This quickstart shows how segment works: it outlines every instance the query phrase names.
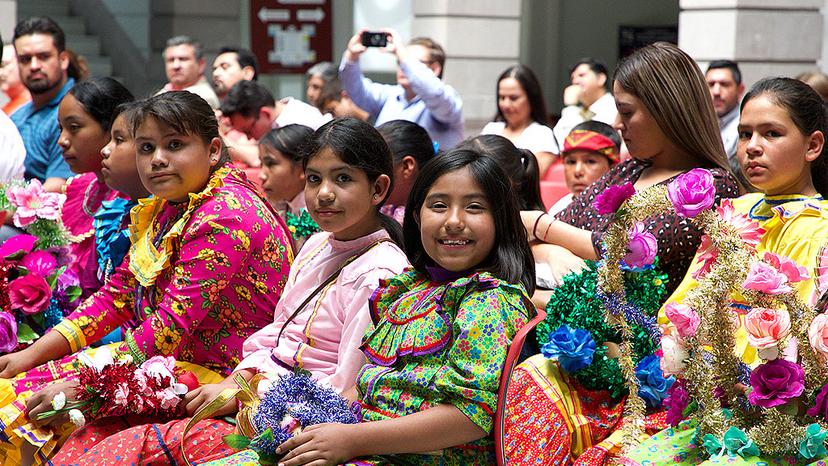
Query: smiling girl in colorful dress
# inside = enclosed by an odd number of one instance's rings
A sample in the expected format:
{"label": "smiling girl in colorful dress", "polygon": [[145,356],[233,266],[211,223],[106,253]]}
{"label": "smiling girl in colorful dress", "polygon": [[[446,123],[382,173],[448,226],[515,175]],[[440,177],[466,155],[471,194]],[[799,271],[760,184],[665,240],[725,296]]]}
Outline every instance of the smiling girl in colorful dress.
{"label": "smiling girl in colorful dress", "polygon": [[383,282],[371,298],[373,324],[364,335],[361,349],[370,362],[359,371],[356,390],[349,395],[360,403],[363,423],[355,424],[324,424],[311,426],[279,448],[287,454],[279,463],[288,466],[307,464],[345,464],[366,465],[395,463],[459,465],[495,464],[491,435],[500,376],[511,340],[528,319],[527,292],[534,289],[534,271],[531,252],[519,219],[518,203],[507,176],[492,158],[470,150],[456,149],[425,164],[412,189],[404,222],[405,249],[414,269]]}

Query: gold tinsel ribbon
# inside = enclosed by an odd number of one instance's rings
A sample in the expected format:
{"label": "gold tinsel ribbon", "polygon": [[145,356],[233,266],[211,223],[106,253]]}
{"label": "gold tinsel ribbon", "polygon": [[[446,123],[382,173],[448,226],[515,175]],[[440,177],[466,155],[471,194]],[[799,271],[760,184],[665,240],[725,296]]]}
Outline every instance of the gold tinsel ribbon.
{"label": "gold tinsel ribbon", "polygon": [[192,466],[185,450],[185,441],[189,430],[199,422],[209,418],[231,400],[238,399],[242,405],[236,417],[237,428],[241,435],[251,438],[257,435],[252,418],[260,402],[257,391],[258,385],[261,381],[267,379],[261,374],[256,374],[249,383],[239,374],[235,374],[234,379],[239,388],[227,388],[221,391],[215,398],[198,410],[188,422],[182,434],[180,446],[183,459],[188,466]]}

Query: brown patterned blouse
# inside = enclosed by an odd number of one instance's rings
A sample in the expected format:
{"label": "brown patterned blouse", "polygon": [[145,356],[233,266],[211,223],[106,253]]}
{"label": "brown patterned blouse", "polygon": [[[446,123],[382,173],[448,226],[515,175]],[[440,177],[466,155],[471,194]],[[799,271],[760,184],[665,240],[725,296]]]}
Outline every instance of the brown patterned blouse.
{"label": "brown patterned blouse", "polygon": [[[674,213],[660,215],[649,219],[646,223],[647,229],[656,236],[658,243],[658,253],[660,268],[668,275],[667,292],[671,293],[682,280],[700,243],[702,232],[687,219]],[[592,231],[592,242],[597,254],[601,256],[603,234],[607,230],[612,216],[598,214],[592,203],[598,194],[613,185],[618,185],[628,182],[635,184],[644,169],[650,166],[651,162],[631,159],[620,163],[576,197],[568,207],[557,214],[556,218],[566,223],[582,229]],[[738,187],[735,178],[728,172],[719,168],[709,169],[713,175],[716,189],[716,205],[723,198],[733,198],[739,195]],[[667,184],[671,178],[658,184]]]}

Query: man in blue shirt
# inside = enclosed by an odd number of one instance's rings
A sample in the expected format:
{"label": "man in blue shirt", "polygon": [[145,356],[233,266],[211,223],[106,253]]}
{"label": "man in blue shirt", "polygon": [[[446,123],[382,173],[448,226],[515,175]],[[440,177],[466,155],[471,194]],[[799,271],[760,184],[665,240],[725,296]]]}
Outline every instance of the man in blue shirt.
{"label": "man in blue shirt", "polygon": [[18,61],[21,80],[32,95],[32,101],[28,103],[13,113],[11,117],[21,134],[26,149],[25,168],[25,179],[40,179],[46,191],[59,192],[66,180],[72,173],[62,156],[62,152],[58,144],[60,132],[57,119],[58,105],[74,84],[74,80],[68,77],[69,57],[65,50],[65,37],[61,28],[52,20],[46,17],[33,17],[19,22],[15,28],[13,41]]}
{"label": "man in blue shirt", "polygon": [[359,56],[368,49],[361,43],[362,30],[350,40],[339,68],[339,74],[342,86],[356,104],[376,118],[375,125],[379,126],[388,121],[399,119],[415,122],[425,129],[441,149],[449,150],[463,139],[462,101],[456,90],[442,81],[445,53],[440,45],[428,38],[416,38],[404,45],[396,32],[390,29],[383,29],[387,36],[387,46],[379,50],[395,54],[398,62],[397,85],[376,84],[363,76],[359,64]]}

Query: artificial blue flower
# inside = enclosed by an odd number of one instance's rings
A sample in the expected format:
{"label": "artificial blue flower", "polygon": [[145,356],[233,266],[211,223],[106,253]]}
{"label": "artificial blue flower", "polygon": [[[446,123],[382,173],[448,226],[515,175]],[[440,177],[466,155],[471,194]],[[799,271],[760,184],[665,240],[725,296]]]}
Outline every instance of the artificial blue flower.
{"label": "artificial blue flower", "polygon": [[669,389],[675,381],[674,377],[664,377],[660,364],[660,358],[655,355],[651,355],[642,359],[636,367],[636,376],[640,384],[639,394],[649,408],[659,408],[666,397]]}
{"label": "artificial blue flower", "polygon": [[800,442],[798,451],[799,451],[800,456],[808,460],[821,457],[828,455],[828,451],[825,447],[825,440],[828,435],[828,431],[822,430],[819,424],[813,423],[806,427],[806,438]]}
{"label": "artificial blue flower", "polygon": [[553,359],[557,359],[561,367],[568,373],[573,373],[590,365],[596,348],[596,344],[589,332],[581,328],[572,329],[566,325],[562,325],[553,333],[549,335],[549,340],[541,349],[542,353],[546,358]]}

